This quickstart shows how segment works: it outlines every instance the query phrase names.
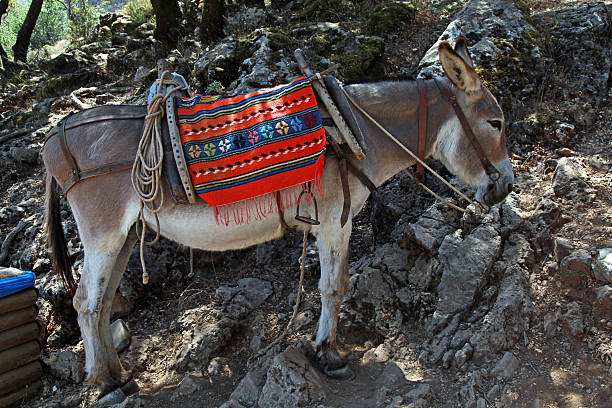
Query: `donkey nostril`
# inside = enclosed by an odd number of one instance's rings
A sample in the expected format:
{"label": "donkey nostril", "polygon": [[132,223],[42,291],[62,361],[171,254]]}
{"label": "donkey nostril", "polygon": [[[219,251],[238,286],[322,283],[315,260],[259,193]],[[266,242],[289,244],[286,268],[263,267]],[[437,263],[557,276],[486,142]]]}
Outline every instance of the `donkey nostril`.
{"label": "donkey nostril", "polygon": [[510,194],[513,190],[513,184],[511,183],[510,182],[507,186],[507,193]]}

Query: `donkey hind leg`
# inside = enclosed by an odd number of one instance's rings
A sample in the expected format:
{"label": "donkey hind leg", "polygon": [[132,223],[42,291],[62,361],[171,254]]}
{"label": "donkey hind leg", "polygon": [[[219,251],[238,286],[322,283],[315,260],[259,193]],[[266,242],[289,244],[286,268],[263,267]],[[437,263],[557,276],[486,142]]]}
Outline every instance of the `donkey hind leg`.
{"label": "donkey hind leg", "polygon": [[121,363],[114,345],[110,328],[110,320],[113,301],[117,290],[135,244],[138,240],[134,227],[132,227],[118,255],[102,301],[102,306],[99,327],[102,343],[106,354],[106,358],[111,378],[122,386],[131,380],[132,373],[124,369]]}
{"label": "donkey hind leg", "polygon": [[354,375],[347,365],[348,361],[338,348],[336,341],[336,336],[338,317],[340,306],[349,284],[348,271],[348,252],[349,240],[352,226],[350,219],[343,229],[331,224],[327,229],[323,226],[312,231],[317,239],[321,269],[321,275],[319,287],[321,293],[322,307],[316,340],[317,354],[317,359],[324,371],[328,376],[340,379],[351,379]]}
{"label": "donkey hind leg", "polygon": [[120,381],[112,377],[109,362],[109,353],[104,341],[103,306],[106,293],[113,276],[113,271],[126,241],[126,234],[117,232],[89,242],[83,241],[85,252],[84,262],[80,281],[73,302],[74,306],[78,313],[78,320],[84,344],[86,361],[85,368],[87,375],[87,382],[98,386],[102,395],[108,393],[121,385]]}

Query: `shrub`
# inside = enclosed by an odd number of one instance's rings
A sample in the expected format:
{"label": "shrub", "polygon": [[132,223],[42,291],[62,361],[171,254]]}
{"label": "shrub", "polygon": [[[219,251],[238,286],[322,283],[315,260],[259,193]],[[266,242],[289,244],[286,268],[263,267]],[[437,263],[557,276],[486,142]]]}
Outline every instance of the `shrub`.
{"label": "shrub", "polygon": [[89,6],[85,0],[81,0],[78,5],[73,6],[69,24],[69,29],[71,42],[78,44],[92,37],[96,30],[96,28],[99,22],[100,10],[99,6]]}
{"label": "shrub", "polygon": [[134,23],[141,24],[147,22],[154,22],[154,14],[152,6],[150,0],[132,0],[125,5],[120,11],[128,16]]}

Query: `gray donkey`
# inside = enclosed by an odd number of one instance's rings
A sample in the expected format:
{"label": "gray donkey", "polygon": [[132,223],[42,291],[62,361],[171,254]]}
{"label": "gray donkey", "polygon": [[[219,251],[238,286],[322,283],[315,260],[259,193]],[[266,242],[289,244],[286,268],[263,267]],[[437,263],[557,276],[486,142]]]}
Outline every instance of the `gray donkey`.
{"label": "gray donkey", "polygon": [[[137,238],[135,228],[141,205],[130,181],[130,168],[77,182],[66,194],[75,218],[84,250],[84,262],[73,303],[76,310],[85,348],[87,377],[89,382],[97,385],[102,396],[125,384],[132,374],[124,369],[113,346],[109,324],[112,301]],[[511,190],[514,176],[506,151],[503,113],[495,98],[477,77],[464,39],[459,39],[454,49],[446,42],[439,44],[439,58],[447,77],[425,81],[427,110],[426,157],[432,156],[443,163],[450,172],[477,188],[476,199],[487,207],[502,201]],[[320,225],[312,226],[297,222],[287,216],[289,225],[300,230],[308,229],[316,238],[321,266],[320,287],[322,306],[316,339],[317,359],[327,374],[341,376],[346,370],[347,361],[337,347],[336,334],[339,309],[348,285],[348,248],[352,227],[351,218],[361,210],[370,192],[353,174],[348,175],[352,201],[351,216],[344,227],[340,227],[343,197],[336,157],[328,155],[323,177],[326,193],[319,201]],[[243,225],[217,225],[212,209],[203,200],[191,205],[176,205],[165,192],[164,204],[158,215],[162,235],[186,246],[212,251],[221,251],[244,248],[281,237],[284,231],[279,217],[269,217]],[[100,121],[86,126],[70,127],[70,123],[90,116],[110,114],[122,116],[134,112],[135,106],[104,106],[75,114],[67,120],[66,140],[70,151],[81,170],[134,159],[142,127],[142,119]],[[350,97],[413,152],[417,151],[419,92],[416,82],[382,82],[350,85],[345,88]],[[71,166],[64,158],[59,136],[49,138],[44,148],[43,157],[47,172],[47,223],[50,249],[56,270],[69,282],[74,283],[61,223],[59,201],[60,186],[65,187],[71,178]],[[412,158],[369,120],[361,117],[369,148],[366,160],[352,162],[378,186],[415,162]],[[493,179],[485,170],[454,109],[442,95],[441,88],[453,94],[483,152],[499,172]],[[145,212],[147,223],[155,225],[153,214]]]}

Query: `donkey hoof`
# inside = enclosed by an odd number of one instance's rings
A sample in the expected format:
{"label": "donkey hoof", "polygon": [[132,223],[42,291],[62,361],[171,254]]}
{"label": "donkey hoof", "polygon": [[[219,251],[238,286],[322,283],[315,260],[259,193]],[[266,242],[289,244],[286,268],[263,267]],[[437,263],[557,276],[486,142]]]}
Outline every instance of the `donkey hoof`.
{"label": "donkey hoof", "polygon": [[99,407],[108,407],[112,405],[122,403],[127,397],[120,387],[108,393],[100,398],[97,405]]}
{"label": "donkey hoof", "polygon": [[139,392],[140,389],[137,383],[132,379],[128,380],[125,384],[121,386],[121,390],[125,395],[126,396],[130,396],[138,392]]}
{"label": "donkey hoof", "polygon": [[323,371],[329,377],[338,380],[345,381],[349,381],[355,379],[355,375],[352,369],[348,365],[344,365],[346,366],[340,368],[334,369],[328,369],[326,366]]}

